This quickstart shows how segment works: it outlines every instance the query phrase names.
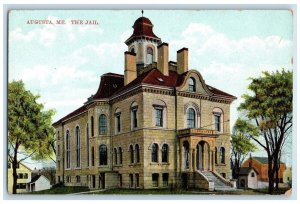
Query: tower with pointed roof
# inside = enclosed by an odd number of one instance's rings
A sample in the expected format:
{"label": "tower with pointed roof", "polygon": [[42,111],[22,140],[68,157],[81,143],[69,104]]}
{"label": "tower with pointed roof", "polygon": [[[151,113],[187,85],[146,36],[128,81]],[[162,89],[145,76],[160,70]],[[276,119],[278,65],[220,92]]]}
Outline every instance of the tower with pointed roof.
{"label": "tower with pointed roof", "polygon": [[128,47],[128,51],[131,52],[136,53],[136,59],[137,69],[139,70],[150,64],[154,63],[152,62],[157,62],[157,46],[161,43],[161,39],[155,35],[153,31],[153,27],[154,27],[151,21],[147,18],[143,16],[136,20],[133,26],[133,33],[125,42],[125,43]]}

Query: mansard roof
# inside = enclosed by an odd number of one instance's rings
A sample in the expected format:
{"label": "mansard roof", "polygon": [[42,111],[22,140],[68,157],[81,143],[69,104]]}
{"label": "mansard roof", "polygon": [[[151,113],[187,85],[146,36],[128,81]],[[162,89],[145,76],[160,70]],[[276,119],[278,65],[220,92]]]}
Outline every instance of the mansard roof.
{"label": "mansard roof", "polygon": [[[137,78],[128,84],[129,85],[124,86],[124,75],[117,74],[113,73],[107,73],[101,76],[101,79],[99,87],[96,93],[90,97],[84,105],[72,112],[53,124],[53,125],[57,125],[64,121],[87,111],[87,106],[90,101],[99,100],[106,100],[123,92],[127,91],[136,86],[143,85],[148,84],[146,85],[151,85],[169,88],[173,88],[181,86],[188,72],[182,73],[184,74],[179,74],[175,71],[169,70],[169,76],[164,76],[157,68],[153,68],[140,74]],[[213,93],[213,96],[217,96],[230,99],[236,99],[236,97],[211,86],[207,85],[208,89]]]}

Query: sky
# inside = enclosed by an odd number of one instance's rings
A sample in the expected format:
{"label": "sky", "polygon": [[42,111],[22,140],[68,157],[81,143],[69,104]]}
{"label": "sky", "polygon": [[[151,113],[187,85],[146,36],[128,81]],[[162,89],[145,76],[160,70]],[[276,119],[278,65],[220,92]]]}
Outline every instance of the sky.
{"label": "sky", "polygon": [[[140,10],[83,10],[63,10],[39,10],[23,11],[10,11],[9,20],[9,81],[22,79],[29,90],[41,96],[40,102],[44,104],[45,109],[56,109],[56,114],[52,120],[54,122],[79,107],[93,94],[97,92],[101,75],[108,72],[124,74],[124,51],[128,50],[124,42],[132,33],[134,21],[142,15]],[[231,115],[230,122],[232,127],[239,114],[237,108],[243,100],[241,96],[248,92],[247,87],[250,82],[249,77],[259,77],[263,71],[275,71],[283,68],[293,70],[292,58],[294,41],[293,36],[293,17],[291,12],[287,10],[193,10],[186,11],[174,10],[158,10],[154,11],[144,10],[144,16],[150,19],[154,26],[153,31],[164,42],[169,43],[170,61],[176,61],[176,51],[184,47],[189,48],[189,69],[195,69],[200,72],[206,83],[238,97],[231,105]],[[28,24],[28,20],[66,20],[66,25],[44,25]],[[70,20],[96,20],[99,25],[72,25]],[[287,151],[284,161],[288,163],[292,161],[291,152]]]}

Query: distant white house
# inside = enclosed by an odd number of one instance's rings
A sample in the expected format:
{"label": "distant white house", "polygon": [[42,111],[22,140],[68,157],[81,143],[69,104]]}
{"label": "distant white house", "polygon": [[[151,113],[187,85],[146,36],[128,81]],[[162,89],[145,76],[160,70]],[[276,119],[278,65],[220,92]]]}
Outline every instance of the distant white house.
{"label": "distant white house", "polygon": [[241,167],[240,169],[238,181],[238,188],[246,188],[257,189],[261,186],[259,186],[258,177],[258,173],[254,168],[248,167]]}
{"label": "distant white house", "polygon": [[36,175],[32,177],[31,181],[27,183],[27,189],[29,192],[38,191],[49,189],[51,188],[50,182],[45,176],[41,175]]}

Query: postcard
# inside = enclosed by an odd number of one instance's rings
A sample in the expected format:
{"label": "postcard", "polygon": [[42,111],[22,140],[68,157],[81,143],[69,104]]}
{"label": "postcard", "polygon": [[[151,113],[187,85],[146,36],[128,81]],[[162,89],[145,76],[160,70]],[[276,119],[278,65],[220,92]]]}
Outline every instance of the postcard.
{"label": "postcard", "polygon": [[7,176],[7,193],[12,194],[98,194],[146,194],[159,195],[190,194],[199,196],[206,195],[290,195],[292,191],[293,93],[294,47],[293,14],[292,10],[10,10],[8,18],[8,91]]}

